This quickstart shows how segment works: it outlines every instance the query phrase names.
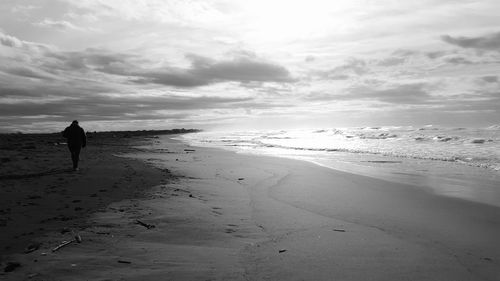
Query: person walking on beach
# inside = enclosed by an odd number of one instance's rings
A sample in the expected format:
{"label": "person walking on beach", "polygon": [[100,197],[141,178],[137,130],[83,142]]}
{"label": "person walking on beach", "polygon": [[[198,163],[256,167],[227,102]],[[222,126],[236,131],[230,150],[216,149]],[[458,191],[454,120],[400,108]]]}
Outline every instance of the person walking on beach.
{"label": "person walking on beach", "polygon": [[66,128],[63,132],[63,135],[67,140],[68,147],[70,151],[73,164],[73,170],[76,171],[78,170],[78,165],[81,148],[84,148],[86,145],[86,135],[83,129],[79,125],[77,120],[74,120],[71,125]]}

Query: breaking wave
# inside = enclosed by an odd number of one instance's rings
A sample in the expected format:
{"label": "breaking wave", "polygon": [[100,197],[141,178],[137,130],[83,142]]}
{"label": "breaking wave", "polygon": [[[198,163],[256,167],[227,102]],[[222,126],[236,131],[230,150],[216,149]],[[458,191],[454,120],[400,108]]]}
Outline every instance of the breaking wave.
{"label": "breaking wave", "polygon": [[385,156],[442,161],[450,161],[500,171],[500,126],[496,125],[481,129],[459,128],[442,128],[430,125],[418,128],[407,127],[376,127],[336,128],[305,130],[255,131],[223,133],[217,132],[207,132],[185,135],[185,139],[194,144],[230,148],[236,150],[278,149],[292,151],[308,151],[330,153],[340,152],[364,154],[373,154]]}

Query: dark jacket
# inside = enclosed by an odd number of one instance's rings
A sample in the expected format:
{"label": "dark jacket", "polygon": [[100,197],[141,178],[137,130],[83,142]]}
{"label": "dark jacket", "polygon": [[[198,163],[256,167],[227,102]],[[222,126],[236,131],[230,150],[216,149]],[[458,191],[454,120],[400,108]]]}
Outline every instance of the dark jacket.
{"label": "dark jacket", "polygon": [[67,140],[68,146],[73,147],[85,147],[86,145],[86,135],[83,129],[77,124],[72,124],[63,131],[63,135]]}

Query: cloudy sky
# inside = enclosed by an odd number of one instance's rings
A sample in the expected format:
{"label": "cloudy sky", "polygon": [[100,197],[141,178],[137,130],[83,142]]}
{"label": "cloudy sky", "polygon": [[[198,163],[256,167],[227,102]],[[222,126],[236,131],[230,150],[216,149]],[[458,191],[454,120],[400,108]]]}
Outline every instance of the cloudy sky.
{"label": "cloudy sky", "polygon": [[468,127],[481,127],[500,123],[500,0],[421,0],[417,1],[369,0],[135,0],[1,0],[0,6],[0,131],[59,131],[75,118],[88,130],[155,129],[180,127],[215,129],[372,126],[377,125],[434,125]]}

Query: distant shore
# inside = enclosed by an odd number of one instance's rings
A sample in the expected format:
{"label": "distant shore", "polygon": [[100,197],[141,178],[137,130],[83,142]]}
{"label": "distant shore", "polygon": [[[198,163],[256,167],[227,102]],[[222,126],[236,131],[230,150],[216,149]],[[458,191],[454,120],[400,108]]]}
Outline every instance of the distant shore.
{"label": "distant shore", "polygon": [[[89,146],[82,156],[82,170],[75,173],[64,169],[70,163],[65,146],[55,145],[53,140],[28,140],[20,147],[34,144],[35,148],[22,148],[3,165],[1,174],[32,175],[1,180],[2,220],[1,229],[2,269],[13,269],[0,274],[6,280],[32,279],[40,280],[343,280],[500,280],[500,247],[497,240],[500,235],[500,208],[437,195],[417,187],[329,169],[302,161],[280,158],[239,154],[218,149],[193,147],[164,135],[123,138],[125,137],[91,138]],[[74,242],[53,252],[63,241],[73,240],[76,234],[82,238],[81,243]],[[44,171],[55,169],[53,173],[38,173]]]}

